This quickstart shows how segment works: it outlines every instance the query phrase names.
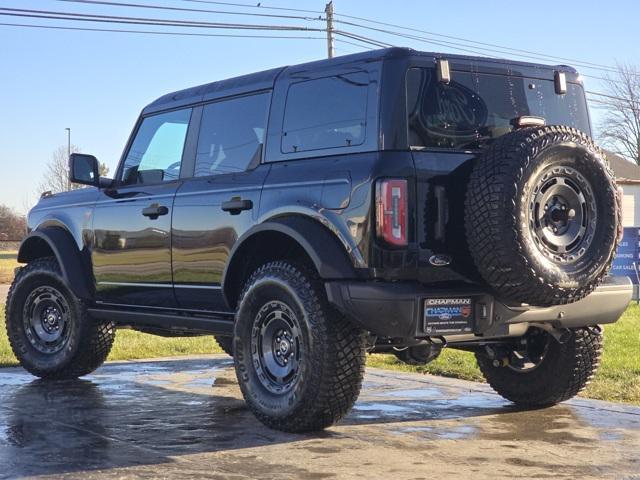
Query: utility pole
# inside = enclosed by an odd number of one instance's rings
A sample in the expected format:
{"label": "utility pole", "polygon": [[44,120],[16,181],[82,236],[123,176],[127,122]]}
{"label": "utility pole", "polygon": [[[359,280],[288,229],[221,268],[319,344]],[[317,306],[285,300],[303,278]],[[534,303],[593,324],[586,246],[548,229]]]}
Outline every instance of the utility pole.
{"label": "utility pole", "polygon": [[325,10],[327,26],[327,42],[328,58],[334,58],[334,31],[333,18],[334,14],[333,1],[331,1],[326,5]]}
{"label": "utility pole", "polygon": [[[67,131],[68,142],[68,149],[67,147],[68,156],[67,158],[68,160],[71,154],[71,140],[70,142],[71,134],[71,129],[68,127],[64,129]],[[67,191],[71,190],[71,183],[68,177],[67,179]]]}
{"label": "utility pole", "polygon": [[71,129],[67,127],[67,128],[64,129],[67,131],[68,143],[68,157],[70,157],[71,153],[71,143],[70,141]]}

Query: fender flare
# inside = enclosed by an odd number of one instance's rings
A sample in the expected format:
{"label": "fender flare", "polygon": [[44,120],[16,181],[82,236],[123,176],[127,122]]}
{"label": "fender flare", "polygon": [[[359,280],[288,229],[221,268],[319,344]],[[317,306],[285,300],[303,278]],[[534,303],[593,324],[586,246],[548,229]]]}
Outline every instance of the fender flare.
{"label": "fender flare", "polygon": [[47,227],[32,231],[22,242],[19,248],[18,257],[18,263],[26,263],[49,254],[49,249],[56,258],[60,267],[64,281],[70,290],[79,298],[88,300],[93,298],[94,286],[85,261],[83,261],[83,254],[79,249],[75,241],[68,231],[60,227]]}
{"label": "fender flare", "polygon": [[263,232],[277,232],[287,236],[300,245],[310,258],[319,275],[323,279],[356,279],[358,275],[345,247],[331,230],[312,218],[291,215],[293,216],[273,218],[251,228],[240,237],[232,249],[222,277],[222,289],[225,300],[229,304],[228,279],[233,273],[235,268],[242,264],[242,259],[246,245],[259,234]]}

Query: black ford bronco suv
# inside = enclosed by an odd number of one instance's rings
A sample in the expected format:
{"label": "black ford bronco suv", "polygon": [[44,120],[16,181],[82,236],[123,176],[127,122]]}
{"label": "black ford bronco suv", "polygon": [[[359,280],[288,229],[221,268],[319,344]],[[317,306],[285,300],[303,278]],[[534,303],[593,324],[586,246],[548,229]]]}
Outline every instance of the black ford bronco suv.
{"label": "black ford bronco suv", "polygon": [[326,428],[347,414],[360,392],[367,352],[390,352],[408,363],[423,364],[435,359],[445,346],[474,352],[485,378],[498,393],[517,404],[533,407],[551,405],[576,395],[590,380],[598,365],[603,340],[600,325],[615,322],[629,303],[632,289],[628,281],[607,277],[621,230],[619,193],[602,152],[594,145],[581,78],[574,69],[392,48],[271,70],[182,90],[159,98],[142,111],[113,180],[99,177],[96,157],[77,153],[70,157],[70,181],[94,187],[43,197],[29,215],[30,232],[18,253],[21,264],[9,294],[6,316],[9,340],[22,365],[36,376],[55,379],[82,376],[98,368],[108,356],[118,326],[166,336],[213,334],[234,360],[239,384],[250,409],[269,427],[296,432]]}

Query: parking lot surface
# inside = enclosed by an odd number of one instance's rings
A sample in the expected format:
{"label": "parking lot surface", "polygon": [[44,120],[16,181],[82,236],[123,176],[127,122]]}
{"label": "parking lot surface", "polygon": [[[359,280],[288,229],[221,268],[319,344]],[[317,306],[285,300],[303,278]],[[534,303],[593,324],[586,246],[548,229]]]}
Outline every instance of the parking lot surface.
{"label": "parking lot surface", "polygon": [[0,479],[31,476],[63,478],[204,478],[235,479],[258,478],[290,479],[409,478],[617,478],[640,479],[640,408],[582,399],[540,411],[519,411],[490,391],[486,385],[437,377],[369,369],[362,394],[351,414],[335,427],[317,434],[294,435],[268,430],[255,419],[242,401],[229,356],[202,357],[106,364],[93,375],[77,381],[43,382],[16,368],[0,370]]}

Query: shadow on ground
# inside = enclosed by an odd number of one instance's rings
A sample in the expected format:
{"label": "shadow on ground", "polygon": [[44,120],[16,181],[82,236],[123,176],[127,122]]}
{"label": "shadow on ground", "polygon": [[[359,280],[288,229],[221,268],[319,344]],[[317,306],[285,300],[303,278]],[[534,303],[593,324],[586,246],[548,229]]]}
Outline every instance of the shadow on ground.
{"label": "shadow on ground", "polygon": [[[35,379],[18,369],[0,370],[0,477],[41,475],[74,476],[85,478],[131,475],[237,478],[345,478],[352,474],[381,473],[379,465],[403,464],[409,471],[422,472],[430,457],[440,451],[439,462],[451,458],[464,463],[469,474],[477,463],[498,462],[501,468],[552,472],[556,476],[597,476],[640,468],[636,455],[623,453],[626,448],[639,453],[640,409],[616,406],[609,410],[604,402],[585,402],[524,413],[487,391],[484,386],[451,380],[373,370],[368,374],[362,395],[352,412],[339,426],[318,434],[294,435],[269,430],[256,421],[242,401],[228,356],[196,359],[109,364],[84,380],[47,382]],[[583,458],[592,450],[600,455],[609,447],[619,453],[613,458],[596,457],[580,462],[560,461],[578,451]],[[326,466],[331,461],[341,460],[338,465]],[[439,467],[446,474],[447,462]]]}

